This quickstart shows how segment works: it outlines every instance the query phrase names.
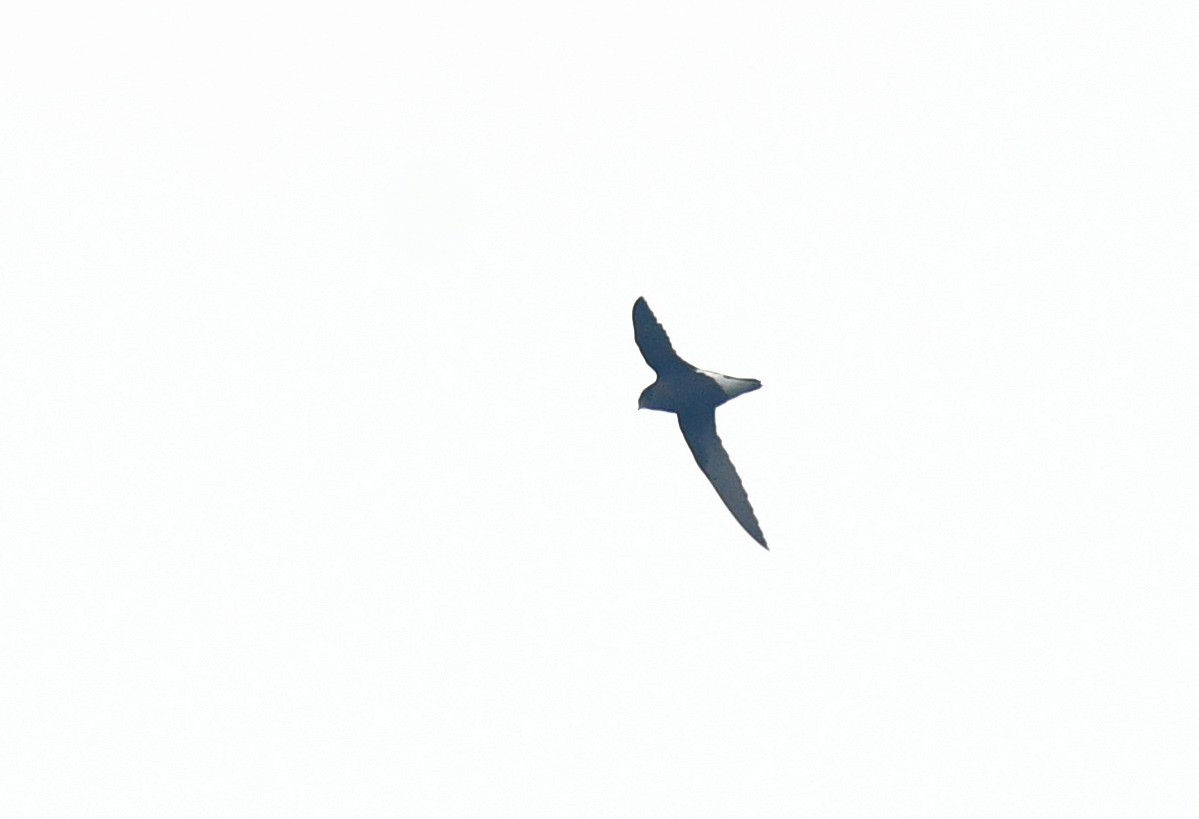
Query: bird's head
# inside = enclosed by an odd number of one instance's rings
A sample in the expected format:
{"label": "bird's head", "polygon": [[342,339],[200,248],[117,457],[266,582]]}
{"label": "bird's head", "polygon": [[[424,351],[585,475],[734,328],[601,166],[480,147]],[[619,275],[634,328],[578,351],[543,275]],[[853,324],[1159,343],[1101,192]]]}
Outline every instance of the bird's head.
{"label": "bird's head", "polygon": [[638,404],[638,409],[643,409],[651,406],[652,396],[654,390],[655,384],[652,384],[643,390],[639,397]]}

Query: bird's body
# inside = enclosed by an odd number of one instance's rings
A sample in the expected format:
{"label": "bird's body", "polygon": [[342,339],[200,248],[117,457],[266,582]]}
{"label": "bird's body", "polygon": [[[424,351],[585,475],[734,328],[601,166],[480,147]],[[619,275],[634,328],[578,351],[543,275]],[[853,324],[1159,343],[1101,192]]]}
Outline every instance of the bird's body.
{"label": "bird's body", "polygon": [[667,335],[643,298],[638,298],[633,309],[635,340],[647,363],[657,374],[657,380],[643,391],[638,407],[675,413],[678,417],[681,431],[698,464],[736,520],[762,547],[768,547],[742,484],[716,432],[714,412],[717,407],[737,396],[761,388],[761,382],[755,379],[736,378],[697,368],[683,360],[675,353]]}
{"label": "bird's body", "polygon": [[736,378],[708,371],[693,368],[660,378],[644,392],[642,398],[642,408],[679,413],[716,407],[741,394],[760,388],[761,383],[755,379]]}

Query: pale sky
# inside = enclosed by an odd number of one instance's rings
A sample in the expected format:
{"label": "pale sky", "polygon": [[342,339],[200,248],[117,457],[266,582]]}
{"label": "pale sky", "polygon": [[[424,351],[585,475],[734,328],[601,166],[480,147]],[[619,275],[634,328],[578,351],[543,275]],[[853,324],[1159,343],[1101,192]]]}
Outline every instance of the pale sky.
{"label": "pale sky", "polygon": [[[235,4],[25,4],[7,11],[0,46],[0,815],[15,817],[1193,817],[1199,814],[1199,433],[1199,9],[1189,2]],[[742,532],[696,467],[672,417],[635,408],[652,375],[633,344],[630,309],[644,295],[688,362],[765,384],[717,411],[717,424],[772,547],[767,553]]]}

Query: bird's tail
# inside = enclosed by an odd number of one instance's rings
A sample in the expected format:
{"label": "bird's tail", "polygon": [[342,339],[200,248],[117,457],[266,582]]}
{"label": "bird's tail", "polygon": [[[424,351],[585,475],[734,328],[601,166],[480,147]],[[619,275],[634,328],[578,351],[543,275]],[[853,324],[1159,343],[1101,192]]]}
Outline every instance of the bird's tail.
{"label": "bird's tail", "polygon": [[726,401],[739,395],[759,389],[762,385],[761,381],[754,379],[733,377],[709,371],[700,371],[714,380],[726,395]]}

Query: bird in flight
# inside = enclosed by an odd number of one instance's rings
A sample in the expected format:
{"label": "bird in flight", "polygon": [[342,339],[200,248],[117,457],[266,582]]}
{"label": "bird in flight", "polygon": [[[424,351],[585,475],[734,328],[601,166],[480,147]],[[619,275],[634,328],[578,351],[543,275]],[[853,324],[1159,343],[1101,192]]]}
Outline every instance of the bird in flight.
{"label": "bird in flight", "polygon": [[764,548],[768,547],[741,481],[716,431],[715,408],[741,394],[759,389],[762,383],[755,379],[736,378],[697,368],[680,358],[674,350],[665,331],[654,315],[644,298],[638,298],[633,307],[633,320],[635,340],[646,362],[657,373],[657,379],[640,394],[639,409],[650,409],[676,413],[682,434],[696,461],[738,523]]}

